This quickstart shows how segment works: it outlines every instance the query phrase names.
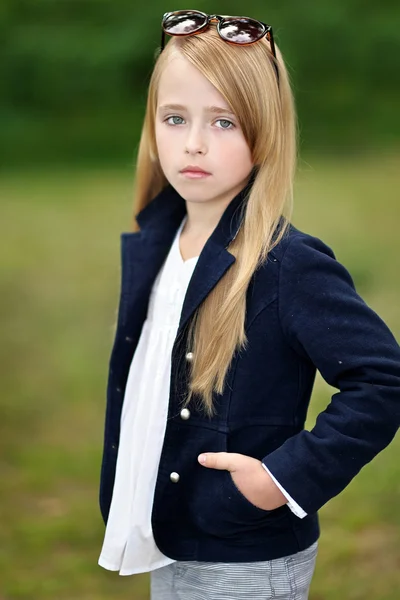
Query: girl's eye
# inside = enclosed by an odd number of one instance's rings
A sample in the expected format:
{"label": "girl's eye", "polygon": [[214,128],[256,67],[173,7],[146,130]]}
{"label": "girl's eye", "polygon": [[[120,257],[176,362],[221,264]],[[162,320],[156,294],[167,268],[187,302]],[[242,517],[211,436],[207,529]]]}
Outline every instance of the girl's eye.
{"label": "girl's eye", "polygon": [[233,126],[231,127],[227,126],[219,127],[222,129],[232,129],[234,128],[234,124],[230,121],[225,119],[220,119],[218,120],[220,123],[224,123]]}
{"label": "girl's eye", "polygon": [[[171,119],[181,119],[182,121],[182,118],[178,116],[170,116],[172,117],[168,117],[166,120],[166,122],[167,122]],[[180,124],[178,123],[173,123],[173,125]],[[168,124],[172,124],[170,123],[168,123]]]}
{"label": "girl's eye", "polygon": [[[225,124],[222,126],[217,128],[224,129],[232,129],[236,126],[230,121],[225,119],[218,119],[217,123],[218,122]],[[165,123],[166,121],[168,125],[178,125],[182,123],[178,123],[175,121],[171,123],[169,122],[171,118],[173,120],[177,119],[183,121],[182,117],[181,117],[174,115],[165,119]]]}

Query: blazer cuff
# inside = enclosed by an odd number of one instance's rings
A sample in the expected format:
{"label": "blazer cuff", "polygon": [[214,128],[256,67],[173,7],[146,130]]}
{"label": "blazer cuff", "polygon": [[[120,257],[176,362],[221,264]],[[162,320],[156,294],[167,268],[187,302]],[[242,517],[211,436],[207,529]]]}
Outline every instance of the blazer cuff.
{"label": "blazer cuff", "polygon": [[296,516],[300,518],[304,518],[307,514],[294,500],[283,487],[276,479],[263,462],[262,465],[268,473],[274,482],[285,496],[288,500],[287,504],[290,509]]}

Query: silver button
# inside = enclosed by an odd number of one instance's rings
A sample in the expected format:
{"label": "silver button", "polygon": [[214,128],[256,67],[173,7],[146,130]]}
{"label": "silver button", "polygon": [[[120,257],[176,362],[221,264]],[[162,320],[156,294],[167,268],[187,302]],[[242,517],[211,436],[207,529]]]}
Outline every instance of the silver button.
{"label": "silver button", "polygon": [[193,360],[193,356],[194,356],[192,352],[188,352],[186,355],[186,360],[190,362],[194,361]]}
{"label": "silver button", "polygon": [[185,420],[189,419],[190,415],[190,413],[189,409],[185,408],[183,408],[180,413],[181,418]]}
{"label": "silver button", "polygon": [[177,483],[179,481],[180,477],[178,473],[174,472],[173,471],[170,475],[170,480],[175,483]]}

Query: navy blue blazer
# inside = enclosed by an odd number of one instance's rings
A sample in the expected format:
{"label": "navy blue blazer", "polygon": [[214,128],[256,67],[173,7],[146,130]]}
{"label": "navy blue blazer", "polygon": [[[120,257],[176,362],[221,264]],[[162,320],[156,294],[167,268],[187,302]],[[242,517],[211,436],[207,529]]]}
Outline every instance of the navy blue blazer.
{"label": "navy blue blazer", "polygon": [[[216,415],[210,419],[190,405],[190,417],[181,412],[181,402],[187,388],[189,369],[185,352],[189,318],[236,259],[226,248],[240,227],[238,208],[243,201],[247,185],[229,204],[201,252],[188,287],[172,352],[168,417],[156,484],[152,514],[152,525],[155,541],[164,554],[178,560],[221,561],[229,562],[267,560],[291,554],[306,548],[319,538],[318,510],[348,485],[352,478],[393,439],[400,423],[400,348],[389,328],[357,293],[350,274],[335,258],[333,251],[318,238],[303,232],[291,224],[288,234],[270,253],[264,264],[255,272],[248,289],[245,328],[248,339],[248,349],[235,354],[228,372],[224,394],[215,396]],[[121,284],[117,327],[109,365],[104,442],[100,488],[100,504],[103,521],[107,522],[112,495],[119,441],[121,411],[128,372],[147,312],[151,287],[171,246],[175,234],[186,212],[185,200],[169,185],[137,215],[141,231],[121,234]],[[263,510],[253,505],[236,487],[229,472],[205,468],[198,464],[197,456],[204,451],[241,453],[261,460],[290,494],[308,514],[301,520],[285,505],[273,510]],[[327,408],[318,415],[314,428],[310,431],[303,429],[317,368],[329,385],[338,389]]]}

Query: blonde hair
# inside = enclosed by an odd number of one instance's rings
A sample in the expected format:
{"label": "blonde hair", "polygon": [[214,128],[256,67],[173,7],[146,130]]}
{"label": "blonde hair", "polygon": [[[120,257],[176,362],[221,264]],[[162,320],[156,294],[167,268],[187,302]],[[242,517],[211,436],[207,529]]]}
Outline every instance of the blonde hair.
{"label": "blonde hair", "polygon": [[[222,41],[212,25],[208,30],[198,35],[171,38],[155,63],[149,86],[147,104],[137,157],[134,200],[134,213],[138,214],[168,183],[158,161],[155,133],[155,120],[158,88],[161,74],[173,53],[178,51],[202,73],[222,95],[237,117],[256,166],[256,175],[247,197],[241,225],[237,234],[227,249],[236,260],[194,313],[188,328],[187,351],[193,352],[193,359],[190,365],[190,379],[184,405],[197,396],[201,407],[210,418],[214,413],[213,394],[223,394],[225,378],[235,352],[246,348],[247,338],[245,333],[246,293],[254,271],[266,261],[269,252],[282,238],[288,229],[293,207],[293,187],[297,155],[297,125],[294,102],[288,75],[280,50],[276,47],[279,82],[278,88],[269,42],[265,38],[251,45],[239,47]],[[132,230],[140,229],[135,219]],[[280,221],[283,225],[278,228],[278,235],[274,233]]]}

